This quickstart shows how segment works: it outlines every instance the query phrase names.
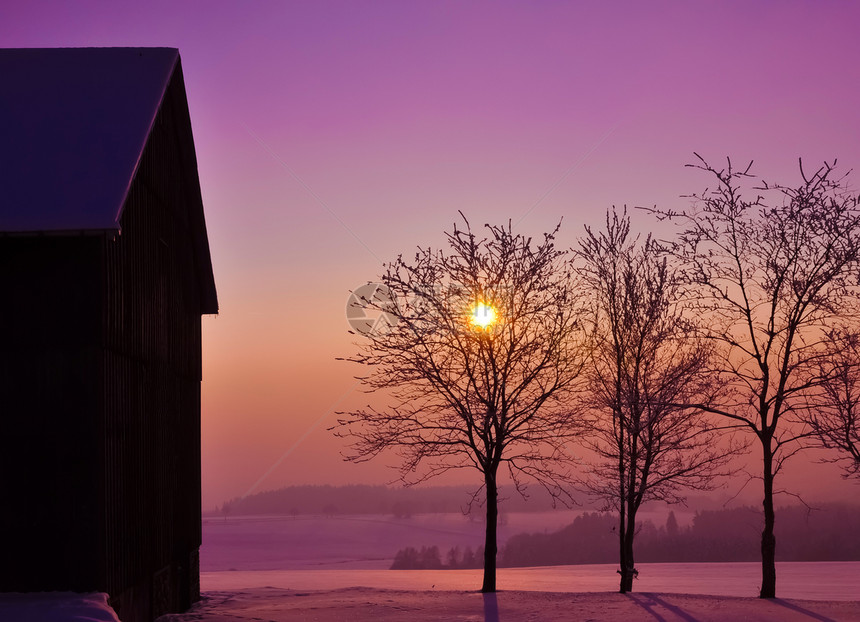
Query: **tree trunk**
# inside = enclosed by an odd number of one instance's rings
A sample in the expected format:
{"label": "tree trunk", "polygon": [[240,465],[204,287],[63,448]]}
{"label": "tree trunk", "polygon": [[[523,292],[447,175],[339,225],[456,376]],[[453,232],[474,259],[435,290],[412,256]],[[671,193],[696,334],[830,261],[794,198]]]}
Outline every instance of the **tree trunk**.
{"label": "tree trunk", "polygon": [[760,598],[775,598],[776,577],[775,562],[774,510],[773,501],[773,457],[771,449],[771,438],[767,436],[762,439],[764,466],[763,470],[764,492],[763,506],[764,510],[764,526],[761,543],[762,575],[762,582],[760,594]]}
{"label": "tree trunk", "polygon": [[622,532],[621,541],[621,557],[620,564],[621,568],[620,593],[626,593],[632,591],[634,577],[636,573],[634,560],[633,545],[635,533],[635,511],[632,503],[628,503],[626,521],[626,526]]}
{"label": "tree trunk", "polygon": [[[627,493],[625,469],[624,417],[620,408],[616,405],[614,415],[619,421],[617,442],[618,452],[618,470],[619,478],[618,483],[619,505],[619,568],[618,572],[621,577],[619,591],[625,594],[625,570],[628,566],[627,559],[626,532],[628,507],[627,502]],[[621,403],[620,390],[620,385],[616,384],[616,402]]]}
{"label": "tree trunk", "polygon": [[484,552],[484,567],[483,584],[481,590],[484,594],[496,592],[497,523],[498,515],[498,493],[496,483],[495,474],[488,472],[485,476],[486,498],[486,528]]}

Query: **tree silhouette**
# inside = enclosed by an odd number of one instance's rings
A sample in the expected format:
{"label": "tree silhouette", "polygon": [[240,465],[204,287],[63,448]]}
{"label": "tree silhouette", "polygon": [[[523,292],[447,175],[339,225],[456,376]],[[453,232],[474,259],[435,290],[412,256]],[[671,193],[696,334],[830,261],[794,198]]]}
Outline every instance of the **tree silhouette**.
{"label": "tree silhouette", "polygon": [[678,221],[683,231],[671,250],[683,263],[685,278],[706,338],[718,346],[720,361],[713,372],[725,389],[719,399],[699,406],[726,418],[729,424],[750,432],[761,447],[764,521],[761,544],[762,566],[761,598],[775,598],[774,481],[785,461],[803,447],[804,431],[796,424],[808,401],[804,397],[821,379],[815,368],[821,356],[825,331],[856,311],[855,292],[860,245],[860,213],[857,196],[847,192],[844,177],[836,177],[833,164],[826,163],[809,177],[800,165],[802,182],[795,188],[759,182],[753,199],[746,198],[742,183],[752,178],[749,165],[745,170],[734,169],[729,159],[726,168],[717,170],[696,154],[699,164],[691,165],[715,179],[715,187],[693,196],[694,208],[679,212],[654,211],[658,216]]}
{"label": "tree silhouette", "polygon": [[680,282],[662,251],[650,236],[642,242],[630,238],[630,220],[626,212],[619,216],[615,209],[607,213],[605,230],[597,232],[588,227],[576,253],[583,263],[580,271],[586,288],[584,297],[591,302],[589,317],[590,348],[588,400],[595,415],[593,430],[584,441],[597,457],[584,482],[587,490],[618,512],[620,593],[630,592],[636,574],[633,543],[637,528],[636,515],[643,502],[652,499],[678,503],[684,488],[709,489],[714,476],[727,473],[727,463],[737,448],[731,444],[718,442],[720,434],[702,411],[685,405],[702,400],[712,392],[712,380],[708,373],[710,350],[696,335],[695,328],[678,302]]}
{"label": "tree silhouette", "polygon": [[487,237],[478,239],[464,216],[465,228],[447,233],[448,251],[419,248],[412,262],[401,257],[387,266],[380,281],[391,297],[387,300],[363,300],[364,304],[388,315],[390,328],[366,333],[355,356],[345,359],[366,366],[368,373],[360,378],[370,391],[385,391],[391,406],[381,409],[369,407],[341,414],[335,433],[353,439],[347,460],[361,462],[392,448],[401,458],[400,475],[405,484],[415,483],[457,468],[475,468],[481,473],[486,504],[483,592],[496,590],[498,491],[500,470],[503,466],[520,492],[527,478],[537,482],[557,498],[565,495],[567,445],[576,428],[568,398],[581,367],[575,292],[569,262],[554,245],[555,230],[536,243],[504,226],[486,226]]}
{"label": "tree silhouette", "polygon": [[818,442],[824,448],[836,450],[839,455],[832,460],[842,463],[846,477],[860,477],[860,334],[856,328],[842,327],[828,331],[826,351],[817,364],[821,383],[810,391],[808,408],[803,413],[803,420],[811,427]]}
{"label": "tree silhouette", "polygon": [[666,535],[671,538],[676,538],[679,532],[679,528],[677,520],[675,516],[674,511],[670,511],[666,521],[665,527]]}

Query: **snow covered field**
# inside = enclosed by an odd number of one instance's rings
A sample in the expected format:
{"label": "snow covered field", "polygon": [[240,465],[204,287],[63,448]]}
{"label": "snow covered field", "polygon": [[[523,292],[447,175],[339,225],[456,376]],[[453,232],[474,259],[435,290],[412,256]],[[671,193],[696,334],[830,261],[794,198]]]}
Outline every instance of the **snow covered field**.
{"label": "snow covered field", "polygon": [[[242,570],[277,570],[311,568],[324,569],[388,569],[399,548],[437,545],[443,557],[449,548],[455,546],[476,548],[484,543],[484,523],[457,514],[426,514],[401,519],[379,515],[326,517],[312,516],[287,517],[279,516],[204,518],[201,571]],[[555,531],[571,523],[581,511],[560,510],[551,512],[507,514],[499,530],[499,543],[517,533]],[[666,521],[666,514],[644,513],[642,517],[661,525]],[[692,521],[693,512],[676,512],[678,522],[683,525]]]}
{"label": "snow covered field", "polygon": [[[480,587],[480,570],[392,571],[388,569],[397,550],[409,546],[439,545],[442,555],[452,546],[477,548],[483,543],[484,525],[459,515],[441,514],[398,519],[387,516],[303,517],[235,517],[204,520],[201,554],[201,584],[204,591],[271,587],[300,590],[317,590],[362,587],[381,589],[436,590],[471,590]],[[756,595],[760,582],[760,564],[750,563],[709,563],[637,564],[640,574],[633,589],[643,591],[747,597]],[[788,597],[817,600],[860,600],[860,562],[778,562],[778,594]],[[499,571],[499,589],[512,590],[562,592],[613,591],[617,589],[616,565],[609,564],[527,568],[504,568]],[[526,531],[552,531],[570,523],[578,512],[561,511],[557,512],[510,514],[500,530],[500,543],[515,533]],[[655,517],[655,523],[666,518]]]}
{"label": "snow covered field", "polygon": [[[483,524],[454,515],[427,515],[404,519],[385,517],[235,517],[204,520],[204,543],[201,554],[203,601],[187,614],[166,616],[160,622],[267,620],[315,620],[321,622],[356,620],[424,622],[432,620],[508,622],[554,620],[653,620],[657,622],[703,622],[729,620],[784,621],[860,621],[860,562],[778,563],[778,594],[784,598],[764,602],[755,597],[761,577],[758,563],[640,564],[634,595],[617,595],[617,575],[613,564],[499,569],[499,594],[479,595],[481,570],[387,571],[396,550],[407,546],[438,545],[443,552],[450,546],[479,546],[483,538]],[[500,540],[523,531],[553,531],[571,522],[575,512],[550,512],[542,514],[512,514],[500,531]],[[659,525],[666,518],[657,516],[653,521]]]}
{"label": "snow covered field", "polygon": [[[481,570],[314,570],[261,571],[207,572],[201,574],[202,591],[219,591],[239,589],[272,588],[306,591],[346,589],[359,587],[400,590],[478,590],[481,584]],[[756,597],[760,583],[760,565],[755,563],[709,563],[691,564],[637,564],[640,574],[634,585],[635,592],[652,592],[742,597]],[[860,562],[783,562],[777,564],[777,594],[787,598],[828,601],[860,601]],[[500,590],[580,593],[585,592],[612,592],[618,589],[617,566],[609,564],[527,568],[504,568],[498,570],[498,586]]]}
{"label": "snow covered field", "polygon": [[[481,543],[484,525],[451,515],[431,515],[408,519],[384,517],[294,518],[271,517],[215,519],[204,520],[204,544],[201,554],[203,600],[186,614],[162,616],[160,622],[234,622],[250,620],[339,622],[345,620],[383,622],[467,621],[494,622],[590,620],[599,621],[710,622],[736,620],[768,622],[860,622],[860,562],[778,562],[778,599],[766,602],[756,598],[761,573],[758,563],[641,564],[633,595],[617,595],[617,577],[614,564],[499,569],[499,594],[480,595],[481,570],[387,571],[396,550],[405,546],[476,546]],[[6,595],[0,596],[0,622],[116,621],[104,595]],[[572,521],[572,513],[512,514],[502,532],[502,539],[521,531],[552,531]]]}
{"label": "snow covered field", "polygon": [[860,622],[860,607],[859,603],[723,597],[644,593],[622,595],[615,593],[584,593],[580,594],[514,591],[488,595],[462,591],[399,591],[359,588],[314,592],[260,588],[251,590],[206,593],[204,601],[187,614],[164,616],[158,622],[232,622],[262,620],[274,622],[301,621],[334,622],[371,620],[375,622],[583,622],[736,622]]}

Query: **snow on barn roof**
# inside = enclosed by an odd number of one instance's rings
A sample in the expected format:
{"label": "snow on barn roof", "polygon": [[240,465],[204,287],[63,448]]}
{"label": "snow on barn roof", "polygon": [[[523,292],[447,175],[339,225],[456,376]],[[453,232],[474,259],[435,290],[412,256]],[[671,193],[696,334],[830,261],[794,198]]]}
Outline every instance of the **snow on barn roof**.
{"label": "snow on barn roof", "polygon": [[171,48],[62,48],[58,49],[0,49],[0,232],[119,230],[121,210],[156,115],[179,56],[178,50]]}

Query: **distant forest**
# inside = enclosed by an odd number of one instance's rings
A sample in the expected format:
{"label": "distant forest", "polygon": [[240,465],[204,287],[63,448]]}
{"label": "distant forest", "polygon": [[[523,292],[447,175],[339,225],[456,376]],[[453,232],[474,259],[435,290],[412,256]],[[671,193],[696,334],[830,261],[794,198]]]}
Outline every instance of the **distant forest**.
{"label": "distant forest", "polygon": [[[242,498],[235,498],[214,509],[214,514],[234,516],[247,515],[270,515],[289,516],[312,515],[332,516],[341,515],[389,515],[400,518],[429,513],[463,513],[476,489],[472,486],[424,486],[411,488],[363,485],[302,485],[261,492]],[[553,510],[552,499],[544,490],[536,486],[529,488],[525,500],[511,487],[501,486],[500,491],[500,509],[503,513],[520,512],[543,512]],[[713,495],[695,493],[687,496],[688,506],[711,509],[721,507],[722,500]],[[584,499],[573,510],[598,510],[600,505]],[[475,516],[483,521],[483,511],[476,507]]]}
{"label": "distant forest", "polygon": [[[698,511],[689,527],[680,527],[671,512],[665,525],[657,527],[648,520],[640,525],[636,538],[636,562],[709,562],[758,561],[762,519],[760,510],[751,506],[732,509]],[[499,550],[499,567],[610,563],[618,563],[617,517],[611,514],[594,512],[580,515],[569,525],[553,533],[523,533],[512,536]],[[845,505],[829,505],[812,511],[802,506],[790,506],[777,509],[777,561],[860,561],[860,507]],[[442,555],[437,546],[425,546],[420,549],[408,548],[398,551],[391,569],[481,568],[483,550],[453,548]]]}
{"label": "distant forest", "polygon": [[[308,485],[287,487],[278,490],[262,492],[229,501],[215,511],[219,514],[236,515],[348,515],[365,514],[388,515],[404,518],[417,514],[434,513],[462,513],[471,500],[474,487],[452,486],[397,488],[382,486],[356,485],[336,486],[326,485],[314,486]],[[536,487],[529,490],[528,499],[524,499],[512,489],[508,491],[501,488],[501,497],[506,497],[499,506],[506,512],[523,512],[546,511],[552,509],[552,500],[546,492]]]}

